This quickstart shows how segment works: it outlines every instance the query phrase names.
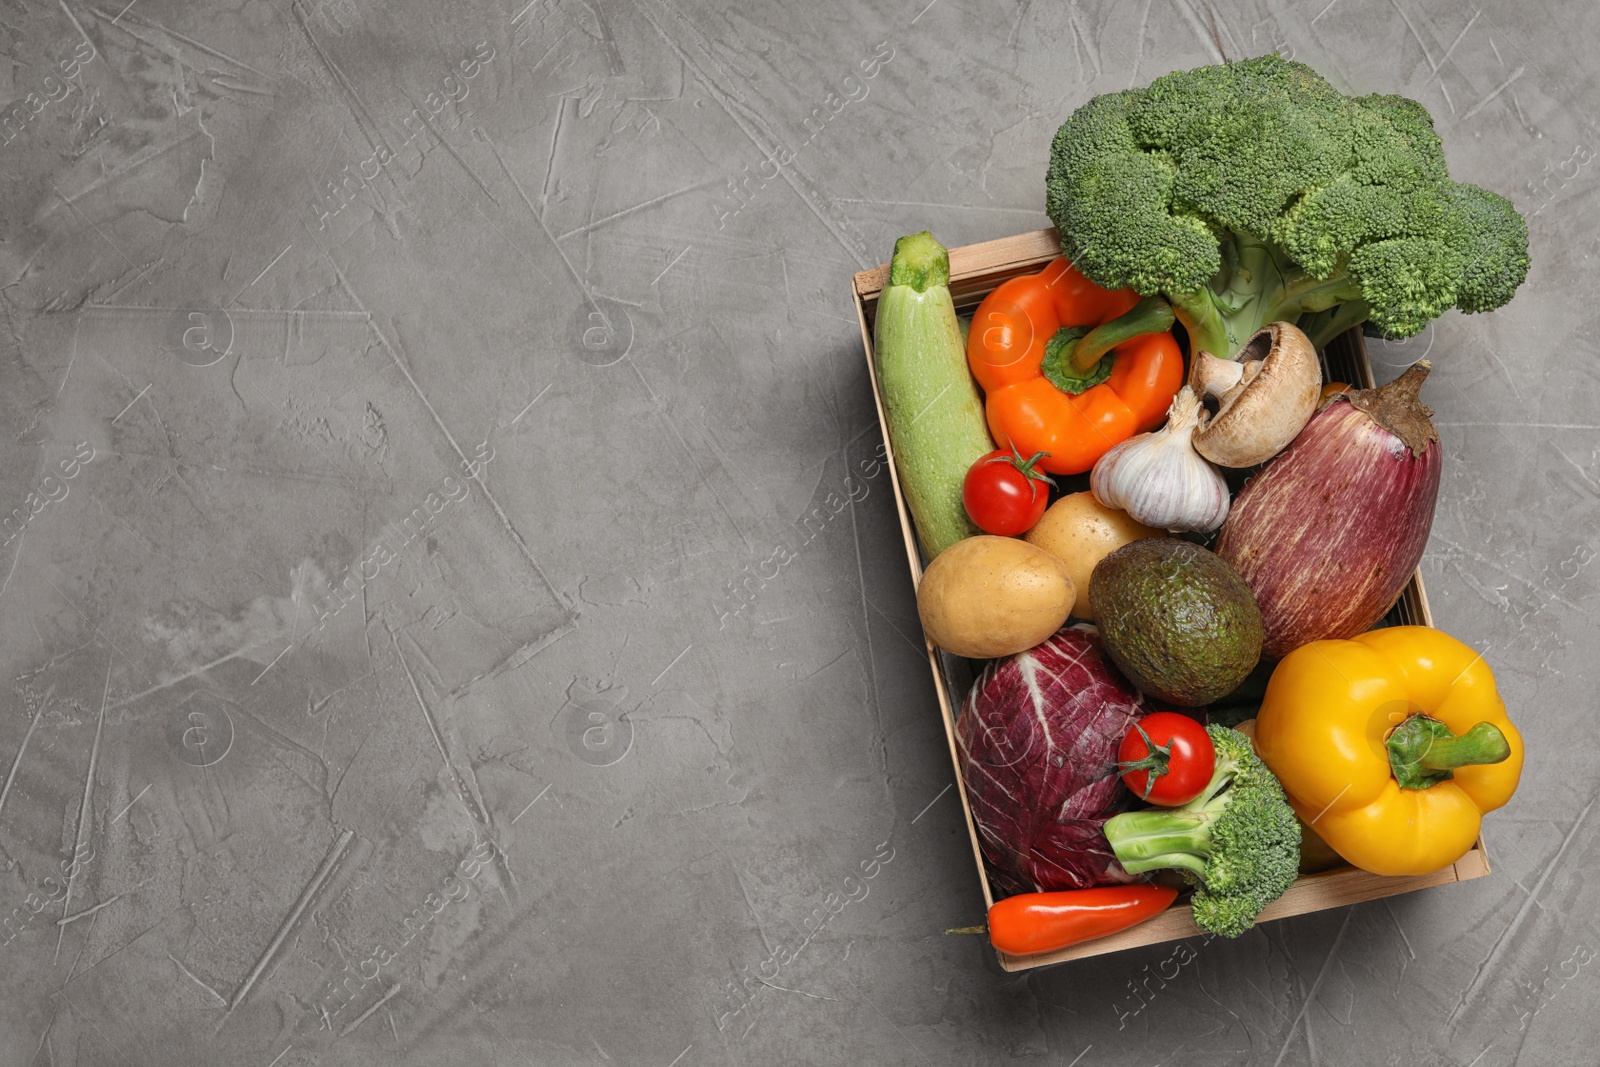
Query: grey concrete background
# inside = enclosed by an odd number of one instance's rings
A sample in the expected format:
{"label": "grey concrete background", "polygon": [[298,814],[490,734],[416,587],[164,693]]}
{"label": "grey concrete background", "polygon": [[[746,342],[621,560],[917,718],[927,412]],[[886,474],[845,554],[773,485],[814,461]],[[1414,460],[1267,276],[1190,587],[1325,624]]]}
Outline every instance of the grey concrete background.
{"label": "grey concrete background", "polygon": [[[1596,8],[1409,0],[838,3],[718,5],[688,0],[3,1],[0,175],[0,510],[22,509],[0,556],[0,773],[0,1064],[597,1064],[1506,1065],[1591,1063],[1600,985],[1594,744],[1597,438]],[[1042,180],[1050,134],[1085,99],[1177,69],[1276,49],[1311,63],[1345,89],[1413,95],[1434,112],[1455,175],[1513,196],[1534,229],[1534,270],[1515,303],[1489,316],[1447,315],[1418,340],[1374,349],[1384,379],[1425,352],[1448,461],[1425,573],[1438,624],[1487,652],[1529,745],[1524,788],[1486,827],[1495,873],[1476,882],[1271,924],[1230,943],[1199,940],[1008,977],[980,937],[947,932],[982,922],[981,899],[925,660],[848,291],[850,273],[885,260],[897,235],[928,227],[951,246],[1042,227]]]}

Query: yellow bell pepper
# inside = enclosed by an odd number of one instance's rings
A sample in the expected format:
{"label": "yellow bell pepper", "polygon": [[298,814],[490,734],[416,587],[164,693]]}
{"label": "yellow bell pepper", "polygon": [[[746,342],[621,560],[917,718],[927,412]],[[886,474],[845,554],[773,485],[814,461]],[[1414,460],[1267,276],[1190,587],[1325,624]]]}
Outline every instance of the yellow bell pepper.
{"label": "yellow bell pepper", "polygon": [[1405,626],[1373,630],[1349,640],[1314,641],[1288,654],[1273,671],[1256,723],[1257,749],[1262,759],[1279,779],[1298,815],[1350,864],[1380,875],[1419,875],[1441,869],[1465,855],[1479,835],[1482,815],[1506,804],[1518,786],[1523,760],[1522,738],[1508,719],[1491,670],[1477,652],[1449,635],[1429,627]]}

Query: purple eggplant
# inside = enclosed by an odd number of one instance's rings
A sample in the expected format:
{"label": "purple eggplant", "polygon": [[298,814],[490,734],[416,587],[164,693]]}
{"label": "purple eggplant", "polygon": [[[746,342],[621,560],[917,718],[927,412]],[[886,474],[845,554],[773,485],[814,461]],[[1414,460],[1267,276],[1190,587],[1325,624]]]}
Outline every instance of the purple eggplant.
{"label": "purple eggplant", "polygon": [[1418,391],[1431,366],[1424,359],[1385,387],[1337,393],[1315,414],[1287,449],[1243,487],[1233,504],[1215,549],[1250,585],[1266,628],[1262,656],[1277,659],[1313,640],[1350,638],[1373,627],[1397,600],[1421,559],[1430,532],[1440,478],[1442,451],[1429,409],[1418,400]]}

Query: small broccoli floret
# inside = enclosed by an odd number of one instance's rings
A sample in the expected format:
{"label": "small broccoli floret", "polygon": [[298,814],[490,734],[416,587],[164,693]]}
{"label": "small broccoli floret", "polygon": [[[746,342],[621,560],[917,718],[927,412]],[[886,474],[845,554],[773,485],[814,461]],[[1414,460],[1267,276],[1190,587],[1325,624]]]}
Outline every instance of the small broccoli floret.
{"label": "small broccoli floret", "polygon": [[1385,336],[1409,336],[1452,306],[1474,313],[1507,303],[1528,272],[1527,226],[1507,199],[1450,179],[1430,114],[1419,102],[1392,95],[1346,97],[1307,66],[1269,55],[1165,75],[1144,88],[1095,97],[1073,114],[1055,135],[1047,179],[1047,211],[1060,232],[1065,252],[1093,282],[1166,298],[1190,335],[1192,349],[1230,357],[1265,323],[1282,320],[1298,323],[1319,347],[1345,328],[1366,323]]}
{"label": "small broccoli floret", "polygon": [[1360,282],[1362,294],[1370,309],[1370,319],[1387,337],[1406,337],[1414,335],[1455,302],[1457,281],[1461,271],[1460,252],[1451,242],[1424,237],[1402,237],[1363,245],[1351,256],[1349,270]]}
{"label": "small broccoli floret", "polygon": [[1461,254],[1465,262],[1457,283],[1457,305],[1463,312],[1474,313],[1492,310],[1507,303],[1526,276],[1530,265],[1527,222],[1505,197],[1469,184],[1450,182],[1450,190],[1462,217]]}
{"label": "small broccoli floret", "polygon": [[1355,157],[1349,169],[1351,176],[1362,183],[1398,186],[1441,183],[1449,179],[1442,144],[1434,129],[1431,116],[1424,106],[1414,100],[1397,95],[1371,94],[1351,101],[1354,106],[1349,113]]}
{"label": "small broccoli floret", "polygon": [[1104,831],[1120,864],[1132,875],[1168,868],[1179,870],[1196,888],[1190,904],[1199,927],[1233,938],[1250,929],[1261,910],[1284,893],[1298,875],[1300,826],[1277,780],[1256,755],[1248,738],[1226,727],[1211,726],[1206,729],[1216,750],[1216,770],[1206,790],[1192,802],[1179,808],[1156,808],[1118,814],[1106,823]]}
{"label": "small broccoli floret", "polygon": [[1272,56],[1166,75],[1152,83],[1130,109],[1131,121],[1148,146],[1166,149],[1179,163],[1173,190],[1175,199],[1232,231],[1262,235],[1298,191],[1335,179],[1347,165],[1351,151],[1349,130],[1340,113],[1346,99],[1306,66]]}
{"label": "small broccoli floret", "polygon": [[1071,178],[1051,182],[1047,189],[1047,211],[1063,230],[1087,236],[1066,249],[1081,271],[1109,289],[1131,287],[1146,293],[1200,288],[1221,269],[1219,242],[1202,219],[1171,209],[1171,185],[1177,169],[1169,154],[1141,151],[1127,122],[1125,93],[1099,96],[1073,114],[1056,134],[1052,154]]}

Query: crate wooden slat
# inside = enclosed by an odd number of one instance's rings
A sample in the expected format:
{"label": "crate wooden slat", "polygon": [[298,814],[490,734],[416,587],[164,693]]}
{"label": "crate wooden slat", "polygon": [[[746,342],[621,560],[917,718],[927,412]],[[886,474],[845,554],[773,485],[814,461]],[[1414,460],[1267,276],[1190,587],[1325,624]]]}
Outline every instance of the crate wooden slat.
{"label": "crate wooden slat", "polygon": [[[1263,922],[1481,877],[1491,872],[1482,837],[1471,850],[1454,864],[1425,876],[1383,877],[1347,866],[1299,878],[1288,891],[1264,911],[1258,921]],[[949,250],[952,294],[958,309],[969,310],[1004,280],[1039,270],[1060,253],[1059,234],[1048,229]],[[898,479],[874,357],[872,327],[878,296],[887,282],[889,268],[887,264],[854,275],[852,290],[885,446],[894,497],[914,587],[922,580],[923,564],[911,517]],[[1052,953],[1022,957],[997,952],[1000,964],[1007,971],[1025,970],[1079,958],[1201,935],[1186,903],[1176,903],[1164,913],[1129,930]],[[961,773],[954,718],[974,671],[969,664],[925,644],[986,910],[995,902]],[[1325,379],[1370,389],[1375,384],[1362,335],[1357,328],[1338,337],[1321,353]],[[1384,624],[1433,625],[1419,569],[1384,620]]]}

